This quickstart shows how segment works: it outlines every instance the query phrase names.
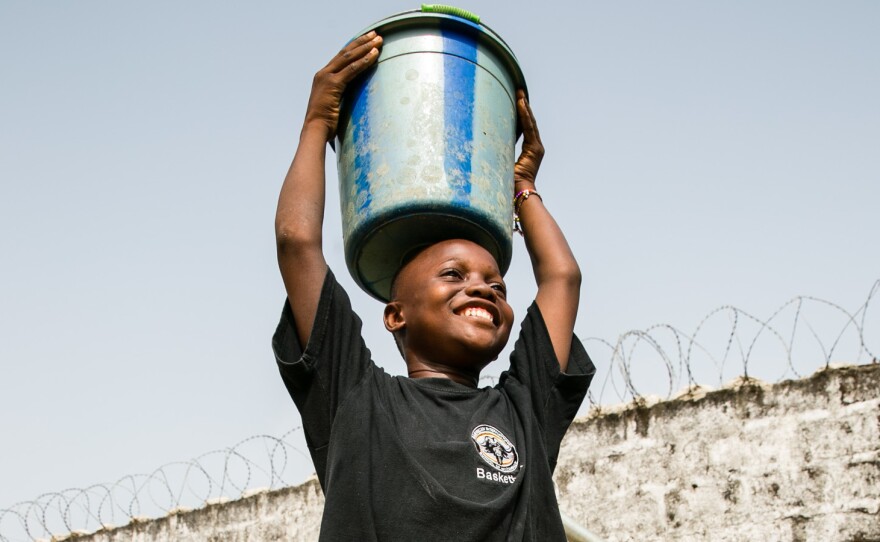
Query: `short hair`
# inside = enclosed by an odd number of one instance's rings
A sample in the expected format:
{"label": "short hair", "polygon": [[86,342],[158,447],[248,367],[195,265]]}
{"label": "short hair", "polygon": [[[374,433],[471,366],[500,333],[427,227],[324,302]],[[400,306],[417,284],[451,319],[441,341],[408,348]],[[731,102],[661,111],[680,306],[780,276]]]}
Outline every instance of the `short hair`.
{"label": "short hair", "polygon": [[[432,245],[432,243],[422,243],[414,246],[404,252],[401,258],[400,264],[397,268],[391,282],[390,295],[389,302],[396,300],[397,296],[398,280],[403,269],[416,258],[419,254]],[[400,332],[392,332],[393,339],[400,355],[406,361],[405,353],[400,335]]]}
{"label": "short hair", "polygon": [[426,249],[430,247],[434,243],[422,243],[414,246],[404,252],[399,265],[392,278],[389,301],[394,301],[397,296],[398,281],[401,274],[402,270]]}

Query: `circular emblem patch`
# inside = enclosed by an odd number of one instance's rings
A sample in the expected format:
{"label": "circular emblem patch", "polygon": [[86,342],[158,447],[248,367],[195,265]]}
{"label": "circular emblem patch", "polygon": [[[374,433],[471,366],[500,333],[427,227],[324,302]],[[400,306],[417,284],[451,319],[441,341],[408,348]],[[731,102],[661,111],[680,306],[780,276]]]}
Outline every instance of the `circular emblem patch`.
{"label": "circular emblem patch", "polygon": [[518,456],[514,445],[506,436],[493,426],[484,424],[476,427],[472,430],[471,438],[478,454],[486,463],[502,473],[510,473],[516,470],[518,463]]}

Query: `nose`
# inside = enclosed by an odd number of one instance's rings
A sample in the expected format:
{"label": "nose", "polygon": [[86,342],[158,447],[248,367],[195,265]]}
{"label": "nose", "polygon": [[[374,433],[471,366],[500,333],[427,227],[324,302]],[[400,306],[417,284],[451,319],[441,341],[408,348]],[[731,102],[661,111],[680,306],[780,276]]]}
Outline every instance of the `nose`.
{"label": "nose", "polygon": [[494,299],[495,295],[495,291],[487,282],[480,280],[474,280],[469,283],[466,289],[466,293],[471,296],[488,299]]}

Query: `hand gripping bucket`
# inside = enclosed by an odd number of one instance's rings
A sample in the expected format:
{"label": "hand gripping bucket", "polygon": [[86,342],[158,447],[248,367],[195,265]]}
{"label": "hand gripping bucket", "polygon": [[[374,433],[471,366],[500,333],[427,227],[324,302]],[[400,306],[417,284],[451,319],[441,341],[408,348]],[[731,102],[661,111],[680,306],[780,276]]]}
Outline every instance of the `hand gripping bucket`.
{"label": "hand gripping bucket", "polygon": [[417,247],[446,239],[465,238],[480,244],[494,256],[503,274],[509,266],[512,253],[512,210],[514,152],[517,135],[516,90],[526,85],[514,54],[501,38],[472,15],[459,9],[423,6],[423,10],[403,13],[381,20],[364,31],[375,29],[384,39],[377,65],[350,85],[345,94],[335,148],[337,155],[346,262],[352,276],[367,293],[384,302],[390,298],[391,281],[406,255]]}

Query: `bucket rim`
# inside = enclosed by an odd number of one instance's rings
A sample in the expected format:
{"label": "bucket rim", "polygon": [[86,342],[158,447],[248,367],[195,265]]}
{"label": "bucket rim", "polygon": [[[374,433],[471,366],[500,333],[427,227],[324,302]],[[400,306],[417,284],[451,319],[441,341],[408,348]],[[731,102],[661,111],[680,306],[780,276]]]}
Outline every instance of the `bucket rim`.
{"label": "bucket rim", "polygon": [[[360,268],[361,256],[366,245],[371,243],[382,233],[375,226],[380,223],[385,233],[392,229],[410,226],[416,221],[428,219],[442,222],[445,228],[454,228],[454,235],[440,235],[421,232],[414,235],[410,240],[417,239],[417,244],[430,245],[448,239],[467,239],[481,246],[495,258],[502,276],[509,271],[513,256],[513,242],[512,235],[506,236],[503,230],[498,228],[490,222],[483,222],[476,220],[471,216],[446,209],[440,210],[430,205],[412,205],[396,216],[390,218],[381,216],[374,217],[363,222],[345,239],[344,246],[345,262],[351,276],[362,290],[373,298],[385,303],[391,300],[390,281],[380,287],[380,280],[368,281]],[[403,255],[412,247],[411,243],[409,248],[385,252],[384,276],[389,279],[399,270]]]}
{"label": "bucket rim", "polygon": [[389,30],[416,24],[430,20],[450,21],[471,29],[488,38],[488,42],[495,46],[496,51],[500,53],[507,67],[511,72],[517,89],[522,89],[528,98],[528,90],[524,74],[517,58],[510,46],[505,42],[501,36],[482,21],[476,23],[470,20],[451,14],[435,12],[427,12],[417,9],[396,13],[380,20],[364,28],[351,39],[349,43],[358,37],[370,31],[375,31],[380,35]]}

